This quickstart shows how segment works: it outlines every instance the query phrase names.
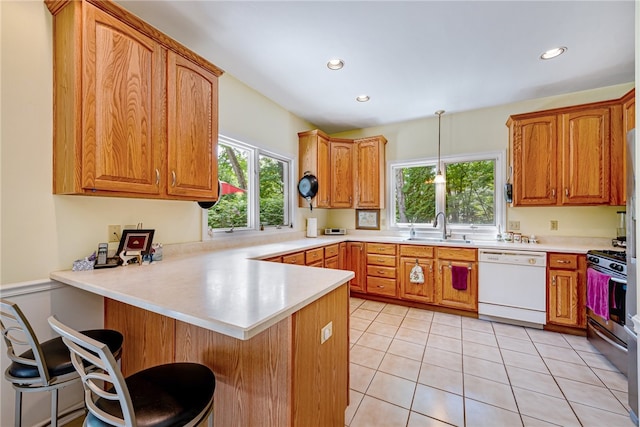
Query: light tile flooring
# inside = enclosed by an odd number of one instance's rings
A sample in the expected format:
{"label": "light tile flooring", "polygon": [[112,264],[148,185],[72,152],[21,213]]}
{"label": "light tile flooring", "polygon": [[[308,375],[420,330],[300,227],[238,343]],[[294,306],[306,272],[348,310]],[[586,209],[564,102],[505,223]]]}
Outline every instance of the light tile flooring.
{"label": "light tile flooring", "polygon": [[351,298],[350,404],[346,412],[346,424],[351,427],[434,426],[584,426],[633,427],[628,414],[626,378],[597,351],[585,338],[406,307]]}

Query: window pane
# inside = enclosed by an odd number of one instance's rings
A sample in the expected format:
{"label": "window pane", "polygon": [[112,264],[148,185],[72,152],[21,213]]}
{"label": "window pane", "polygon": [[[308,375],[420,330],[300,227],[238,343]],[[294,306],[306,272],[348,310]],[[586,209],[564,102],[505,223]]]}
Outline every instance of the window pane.
{"label": "window pane", "polygon": [[453,224],[495,225],[495,160],[483,160],[446,164],[446,209],[448,221]]}
{"label": "window pane", "polygon": [[260,214],[260,223],[266,226],[271,225],[286,225],[289,221],[285,216],[286,209],[285,180],[286,166],[285,162],[279,160],[265,155],[259,155],[259,162]]}
{"label": "window pane", "polygon": [[394,175],[395,210],[395,219],[396,223],[431,223],[435,215],[435,206],[436,202],[434,178],[436,173],[435,166],[416,166],[412,167],[402,167],[394,168]]}
{"label": "window pane", "polygon": [[219,203],[208,211],[208,226],[214,229],[235,227],[240,228],[245,228],[249,226],[248,219],[248,169],[249,151],[233,146],[219,143],[218,148],[218,175],[219,179],[222,183],[222,190]]}

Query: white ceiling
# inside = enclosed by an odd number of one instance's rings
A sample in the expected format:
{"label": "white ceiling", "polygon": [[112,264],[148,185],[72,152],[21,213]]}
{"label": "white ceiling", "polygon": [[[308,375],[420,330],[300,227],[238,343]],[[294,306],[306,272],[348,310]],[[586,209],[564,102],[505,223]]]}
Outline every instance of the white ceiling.
{"label": "white ceiling", "polygon": [[[286,109],[330,133],[381,125],[433,115],[440,108],[452,113],[536,98],[630,82],[634,81],[634,0],[616,1],[305,1],[210,1],[126,0],[118,3]],[[543,51],[556,46],[567,46],[569,51],[554,60],[543,61],[538,58]],[[342,71],[330,71],[325,64],[332,57],[342,58],[346,64]],[[354,100],[359,94],[368,94],[372,100],[363,104]]]}

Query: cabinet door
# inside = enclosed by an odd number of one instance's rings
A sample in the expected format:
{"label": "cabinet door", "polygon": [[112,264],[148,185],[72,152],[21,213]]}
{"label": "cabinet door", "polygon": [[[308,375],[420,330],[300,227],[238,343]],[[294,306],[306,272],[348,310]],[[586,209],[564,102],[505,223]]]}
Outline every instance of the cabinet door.
{"label": "cabinet door", "polygon": [[610,111],[608,107],[562,114],[562,176],[561,201],[562,205],[573,204],[583,205],[588,204],[605,204],[609,202],[610,196]]}
{"label": "cabinet door", "polygon": [[630,130],[635,128],[635,89],[633,89],[623,97],[623,126],[625,137],[626,139],[626,135]]}
{"label": "cabinet door", "polygon": [[512,124],[511,135],[513,175],[513,206],[533,206],[556,205],[557,201],[557,136],[556,132],[557,126],[556,115],[546,116],[519,120]]}
{"label": "cabinet door", "polygon": [[337,256],[333,256],[335,257],[325,258],[324,263],[324,267],[327,268],[334,269],[338,269],[339,267],[339,257]]}
{"label": "cabinet door", "polygon": [[[82,64],[83,68],[82,167],[82,187],[86,190],[104,190],[130,193],[159,194],[160,166],[164,138],[163,111],[164,87],[164,50],[154,41],[102,11],[85,2],[85,13]],[[68,135],[63,139],[70,139],[73,135]]]}
{"label": "cabinet door", "polygon": [[[436,302],[440,305],[465,310],[477,311],[477,303],[478,299],[477,294],[478,285],[477,280],[477,262],[467,262],[448,260],[437,260],[438,282],[436,289]],[[452,266],[458,266],[468,268],[466,289],[462,290],[455,289],[453,286],[452,273]]]}
{"label": "cabinet door", "polygon": [[373,137],[356,141],[356,183],[355,187],[356,195],[356,208],[384,208],[384,179],[385,175],[384,170],[384,144],[386,141],[381,137]]}
{"label": "cabinet door", "polygon": [[168,52],[168,103],[168,151],[167,161],[168,173],[167,194],[188,197],[197,200],[209,200],[218,198],[217,148],[218,129],[217,125],[218,107],[218,85],[217,78],[213,73],[174,53]]}
{"label": "cabinet door", "polygon": [[[565,270],[549,270],[547,312],[548,322],[566,326],[581,326],[579,311],[580,308],[578,286],[579,275],[577,271]],[[584,310],[584,306],[580,309]]]}
{"label": "cabinet door", "polygon": [[336,208],[351,208],[353,204],[353,144],[350,142],[341,142],[331,141],[330,146],[330,162],[331,184],[330,192],[331,207]]}
{"label": "cabinet door", "polygon": [[347,242],[347,260],[346,269],[354,272],[355,276],[350,282],[350,289],[359,292],[365,292],[366,286],[365,260],[364,243],[360,242]]}
{"label": "cabinet door", "polygon": [[[427,303],[434,303],[434,259],[414,258],[402,257],[400,260],[400,298]],[[411,270],[415,267],[416,263],[421,267],[424,275],[424,283],[412,283],[410,279]]]}

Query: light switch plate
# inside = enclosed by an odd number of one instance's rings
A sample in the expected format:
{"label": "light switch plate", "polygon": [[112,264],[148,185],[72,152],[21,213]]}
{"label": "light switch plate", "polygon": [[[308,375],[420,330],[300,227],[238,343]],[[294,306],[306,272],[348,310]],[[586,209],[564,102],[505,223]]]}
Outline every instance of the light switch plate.
{"label": "light switch plate", "polygon": [[508,230],[516,231],[520,230],[520,221],[508,221]]}
{"label": "light switch plate", "polygon": [[550,220],[550,230],[558,230],[558,221],[556,220]]}

